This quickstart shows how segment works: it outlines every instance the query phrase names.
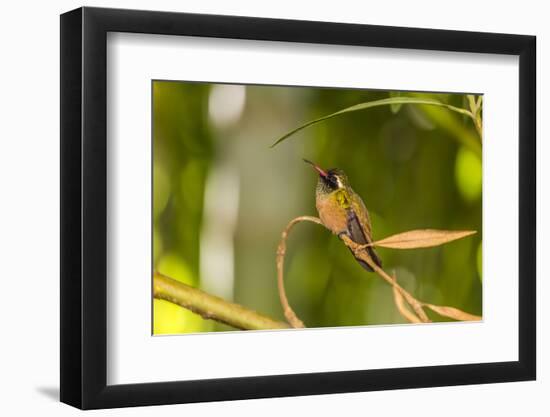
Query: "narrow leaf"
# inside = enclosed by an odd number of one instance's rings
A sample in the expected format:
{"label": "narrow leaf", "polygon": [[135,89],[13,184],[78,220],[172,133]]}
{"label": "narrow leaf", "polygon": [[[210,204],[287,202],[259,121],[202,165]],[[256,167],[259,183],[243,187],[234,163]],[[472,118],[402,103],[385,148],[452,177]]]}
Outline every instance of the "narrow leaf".
{"label": "narrow leaf", "polygon": [[481,321],[483,317],[470,314],[458,309],[453,307],[432,305],[433,304],[424,304],[424,305],[440,315],[454,319],[460,321]]}
{"label": "narrow leaf", "polygon": [[415,230],[402,233],[391,236],[373,243],[372,245],[382,247],[396,249],[407,249],[424,248],[437,246],[459,239],[475,234],[477,231],[453,231],[445,230],[426,229],[422,230]]}
{"label": "narrow leaf", "polygon": [[472,113],[465,109],[449,105],[435,99],[408,97],[392,97],[368,102],[360,103],[355,105],[310,121],[292,130],[281,137],[270,146],[272,148],[289,137],[307,127],[325,120],[344,114],[351,112],[358,111],[380,106],[388,105],[417,104],[432,105],[446,108],[457,113],[472,117]]}

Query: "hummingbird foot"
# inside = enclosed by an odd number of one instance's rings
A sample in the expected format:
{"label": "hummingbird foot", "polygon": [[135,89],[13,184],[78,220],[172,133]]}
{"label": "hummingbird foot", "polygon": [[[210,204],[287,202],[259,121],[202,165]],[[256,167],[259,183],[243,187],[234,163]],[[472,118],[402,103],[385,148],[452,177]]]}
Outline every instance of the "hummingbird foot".
{"label": "hummingbird foot", "polygon": [[337,234],[338,238],[342,239],[342,236],[345,236],[350,237],[348,232],[347,231],[343,231],[338,233]]}

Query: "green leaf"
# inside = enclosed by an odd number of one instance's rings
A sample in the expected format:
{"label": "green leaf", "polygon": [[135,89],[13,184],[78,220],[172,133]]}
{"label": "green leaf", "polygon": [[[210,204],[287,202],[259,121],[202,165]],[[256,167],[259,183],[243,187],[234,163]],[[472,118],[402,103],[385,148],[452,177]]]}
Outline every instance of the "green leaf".
{"label": "green leaf", "polygon": [[310,126],[331,118],[348,113],[386,105],[419,104],[428,105],[432,105],[446,108],[457,113],[472,117],[472,113],[465,109],[446,104],[434,99],[407,97],[389,97],[391,98],[382,99],[369,102],[360,103],[355,105],[330,114],[321,117],[310,121],[285,134],[270,146],[272,148],[294,134]]}
{"label": "green leaf", "polygon": [[455,179],[458,190],[465,201],[469,203],[473,203],[479,200],[482,194],[482,164],[480,159],[476,154],[466,147],[461,147],[457,153],[455,163]]}

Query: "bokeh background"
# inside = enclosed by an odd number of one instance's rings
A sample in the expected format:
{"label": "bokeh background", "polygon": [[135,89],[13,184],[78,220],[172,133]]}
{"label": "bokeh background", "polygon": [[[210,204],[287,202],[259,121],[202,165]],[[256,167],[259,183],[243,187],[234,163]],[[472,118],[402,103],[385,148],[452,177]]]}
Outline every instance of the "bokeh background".
{"label": "bokeh background", "polygon": [[[374,240],[408,230],[425,228],[477,230],[479,234],[436,248],[409,250],[377,249],[387,271],[395,271],[399,283],[422,301],[457,307],[473,314],[482,315],[482,172],[480,139],[470,119],[441,107],[417,105],[384,106],[351,113],[322,122],[294,135],[274,148],[269,147],[277,138],[305,122],[355,104],[399,95],[435,98],[458,107],[468,108],[465,94],[434,94],[353,89],[236,85],[162,81],[153,81],[153,233],[154,269],[180,281],[284,321],[277,292],[275,254],[282,230],[292,218],[302,215],[315,215],[315,172],[301,160],[307,157],[325,168],[338,167],[345,170],[355,191],[362,196],[371,214]],[[362,270],[339,239],[319,226],[304,222],[295,228],[290,237],[285,266],[285,283],[290,303],[308,327],[324,327],[404,323],[393,302],[391,288],[377,275]],[[203,318],[166,301],[153,299],[153,334],[172,334],[235,330]],[[428,311],[434,322],[447,320]]]}

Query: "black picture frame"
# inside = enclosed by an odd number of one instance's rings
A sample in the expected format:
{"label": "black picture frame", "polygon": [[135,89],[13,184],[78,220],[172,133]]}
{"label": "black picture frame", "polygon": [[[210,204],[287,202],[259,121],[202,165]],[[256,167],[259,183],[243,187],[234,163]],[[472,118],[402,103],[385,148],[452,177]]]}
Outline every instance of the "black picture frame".
{"label": "black picture frame", "polygon": [[[287,20],[84,7],[61,15],[61,371],[61,401],[83,409],[103,408],[304,395],[533,380],[536,376],[536,121],[536,38],[532,36]],[[519,361],[506,362],[266,376],[119,385],[107,386],[107,304],[107,177],[106,42],[108,32],[121,32],[277,41],[514,55],[519,56],[519,287]]]}

